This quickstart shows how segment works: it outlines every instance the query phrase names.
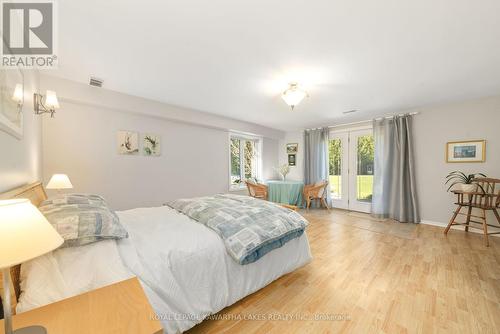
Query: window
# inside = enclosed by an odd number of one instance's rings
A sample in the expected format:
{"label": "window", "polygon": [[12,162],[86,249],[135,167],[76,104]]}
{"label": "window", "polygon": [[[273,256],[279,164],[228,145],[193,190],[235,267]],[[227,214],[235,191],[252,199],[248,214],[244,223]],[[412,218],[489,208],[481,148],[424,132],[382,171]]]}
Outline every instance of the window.
{"label": "window", "polygon": [[230,187],[233,189],[239,188],[244,186],[242,181],[249,179],[259,179],[260,159],[260,139],[256,138],[245,137],[237,135],[230,135]]}

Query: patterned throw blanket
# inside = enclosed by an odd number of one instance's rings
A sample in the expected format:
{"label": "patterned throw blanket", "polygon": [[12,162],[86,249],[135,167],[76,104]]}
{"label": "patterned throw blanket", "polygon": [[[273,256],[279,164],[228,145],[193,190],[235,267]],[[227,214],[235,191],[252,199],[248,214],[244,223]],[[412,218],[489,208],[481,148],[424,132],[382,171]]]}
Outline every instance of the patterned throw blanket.
{"label": "patterned throw blanket", "polygon": [[281,247],[287,242],[302,235],[308,223],[300,214],[273,203],[246,196],[226,194],[188,199],[181,199],[170,202],[169,206],[215,231],[223,240],[229,254],[241,265],[248,264],[256,261],[261,257],[272,250]]}

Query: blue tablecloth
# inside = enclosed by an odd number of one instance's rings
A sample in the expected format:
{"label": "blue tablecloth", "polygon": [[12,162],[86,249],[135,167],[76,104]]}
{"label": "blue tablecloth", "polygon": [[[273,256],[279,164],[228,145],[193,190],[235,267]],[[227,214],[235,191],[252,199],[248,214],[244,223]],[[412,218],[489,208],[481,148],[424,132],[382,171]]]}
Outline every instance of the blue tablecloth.
{"label": "blue tablecloth", "polygon": [[294,205],[301,207],[302,205],[302,196],[304,185],[304,183],[299,181],[279,181],[271,180],[266,182],[269,188],[268,191],[268,200],[273,202]]}

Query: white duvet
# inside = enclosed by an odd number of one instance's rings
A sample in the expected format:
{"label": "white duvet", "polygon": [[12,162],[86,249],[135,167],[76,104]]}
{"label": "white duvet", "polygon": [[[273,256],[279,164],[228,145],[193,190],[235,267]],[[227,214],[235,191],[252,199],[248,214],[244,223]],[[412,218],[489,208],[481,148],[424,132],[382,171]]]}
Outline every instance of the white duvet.
{"label": "white duvet", "polygon": [[[118,212],[121,222],[129,233],[129,238],[116,241],[107,241],[71,249],[61,249],[22,266],[23,290],[18,307],[19,312],[124,279],[132,274],[138,276],[148,298],[164,327],[166,333],[177,333],[185,331],[203,320],[207,315],[215,313],[268,284],[283,275],[311,261],[311,256],[306,234],[267,254],[256,262],[246,265],[239,265],[229,256],[220,237],[213,231],[168,207],[155,208],[141,208]],[[87,274],[94,271],[107,266],[106,275]],[[79,261],[85,261],[79,267],[93,270],[80,270],[78,279],[74,278]],[[95,248],[108,256],[96,256]],[[71,263],[73,270],[66,270]],[[122,263],[117,264],[118,256]],[[62,293],[59,286],[65,287]],[[67,285],[66,281],[74,282]]]}

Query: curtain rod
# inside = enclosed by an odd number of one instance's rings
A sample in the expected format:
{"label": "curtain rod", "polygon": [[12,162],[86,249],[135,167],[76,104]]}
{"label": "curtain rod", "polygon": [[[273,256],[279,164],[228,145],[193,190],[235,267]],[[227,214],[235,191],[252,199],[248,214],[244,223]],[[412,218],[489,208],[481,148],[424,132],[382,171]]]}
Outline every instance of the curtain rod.
{"label": "curtain rod", "polygon": [[[335,125],[327,126],[329,128],[333,128],[347,126],[357,125],[373,121],[374,120],[388,119],[392,118],[396,116],[411,115],[417,115],[421,113],[419,112],[409,112],[411,113],[396,114],[383,117],[380,117],[368,120],[354,122],[339,124]],[[308,128],[304,130],[310,130],[321,129],[321,127],[317,127],[319,128]]]}

